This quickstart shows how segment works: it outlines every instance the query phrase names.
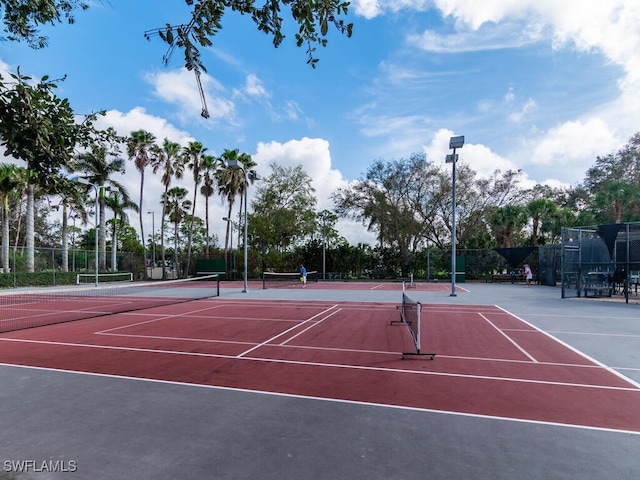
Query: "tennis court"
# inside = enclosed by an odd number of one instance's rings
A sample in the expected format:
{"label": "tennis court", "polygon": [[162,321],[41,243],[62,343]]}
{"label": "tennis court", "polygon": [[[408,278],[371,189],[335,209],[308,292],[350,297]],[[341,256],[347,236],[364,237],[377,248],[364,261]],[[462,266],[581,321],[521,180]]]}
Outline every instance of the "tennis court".
{"label": "tennis court", "polygon": [[[113,312],[104,305],[136,302],[133,296],[104,297],[87,307],[59,301],[68,310],[106,310],[109,315],[0,334],[3,418],[10,418],[2,432],[2,460],[73,461],[81,478],[294,478],[461,478],[637,478],[639,464],[634,453],[640,445],[640,362],[633,363],[640,341],[637,311],[631,306],[559,300],[556,288],[469,284],[454,298],[445,293],[450,285],[417,285],[407,293],[421,305],[421,349],[436,356],[401,356],[416,349],[412,328],[400,322],[401,285],[320,283],[301,288],[239,291],[237,284],[222,284],[221,297],[205,298],[199,292],[193,299]],[[40,302],[23,304],[30,317],[39,316]]]}

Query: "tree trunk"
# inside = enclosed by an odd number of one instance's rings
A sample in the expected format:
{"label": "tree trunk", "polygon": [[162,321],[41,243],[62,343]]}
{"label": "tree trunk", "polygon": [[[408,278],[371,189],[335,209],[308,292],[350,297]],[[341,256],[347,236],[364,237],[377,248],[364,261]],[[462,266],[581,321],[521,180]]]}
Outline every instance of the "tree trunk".
{"label": "tree trunk", "polygon": [[2,260],[3,264],[2,268],[4,273],[9,273],[10,268],[9,255],[9,221],[8,202],[8,198],[6,194],[3,200],[2,219]]}

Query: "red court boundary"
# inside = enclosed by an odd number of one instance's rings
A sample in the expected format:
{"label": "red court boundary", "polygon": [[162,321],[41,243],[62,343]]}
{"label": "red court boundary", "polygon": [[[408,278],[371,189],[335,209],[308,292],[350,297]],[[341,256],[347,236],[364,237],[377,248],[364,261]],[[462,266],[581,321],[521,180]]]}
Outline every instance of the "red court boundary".
{"label": "red court boundary", "polygon": [[640,387],[496,306],[424,305],[422,349],[438,353],[434,361],[419,356],[401,360],[400,353],[413,347],[405,326],[389,324],[399,316],[395,305],[387,303],[232,300],[217,298],[2,334],[0,338],[0,359],[1,363],[221,387],[406,407],[449,412],[626,431],[640,434]]}

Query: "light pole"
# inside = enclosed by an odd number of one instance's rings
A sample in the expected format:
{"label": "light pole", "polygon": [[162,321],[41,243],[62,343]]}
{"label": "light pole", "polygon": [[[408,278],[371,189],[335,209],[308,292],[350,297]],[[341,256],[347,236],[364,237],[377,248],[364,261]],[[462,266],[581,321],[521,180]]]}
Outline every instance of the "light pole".
{"label": "light pole", "polygon": [[446,163],[452,163],[452,247],[451,270],[451,292],[450,296],[455,297],[456,295],[455,289],[456,269],[456,189],[456,165],[458,158],[456,151],[457,148],[463,148],[465,137],[463,136],[450,137],[450,143],[449,148],[453,150],[453,154],[446,156]]}
{"label": "light pole", "polygon": [[237,160],[229,160],[228,165],[232,170],[240,170],[243,172],[244,180],[244,287],[242,291],[244,293],[248,293],[248,288],[247,284],[248,280],[248,245],[247,241],[248,233],[247,210],[247,201],[248,179],[255,180],[259,179],[258,175],[254,172],[249,172],[249,175],[241,162]]}
{"label": "light pole", "polygon": [[95,191],[96,196],[95,203],[95,262],[94,266],[95,270],[95,277],[94,284],[96,288],[98,285],[98,273],[99,261],[98,257],[99,241],[98,237],[99,221],[99,194],[101,186],[99,186],[90,182],[86,179],[81,177],[76,177],[72,179],[79,183],[93,187]]}
{"label": "light pole", "polygon": [[322,220],[322,236],[323,240],[322,261],[322,277],[323,281],[326,280],[326,211],[322,211],[317,213],[318,217]]}
{"label": "light pole", "polygon": [[233,251],[233,229],[235,226],[235,222],[228,217],[223,217],[223,221],[230,222],[231,229],[230,240],[230,251],[231,253],[229,259],[230,257],[230,272],[231,280],[235,279],[234,278],[234,266],[235,262],[234,261],[235,257]]}
{"label": "light pole", "polygon": [[147,213],[152,215],[152,237],[151,235],[152,243],[152,258],[151,277],[153,280],[153,269],[155,268],[156,262],[155,231],[155,212],[153,211],[148,211]]}

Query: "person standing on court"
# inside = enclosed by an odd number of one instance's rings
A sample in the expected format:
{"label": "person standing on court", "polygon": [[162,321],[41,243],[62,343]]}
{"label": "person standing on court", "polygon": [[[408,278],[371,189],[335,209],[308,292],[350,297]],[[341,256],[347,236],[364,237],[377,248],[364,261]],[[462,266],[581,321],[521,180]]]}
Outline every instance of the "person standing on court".
{"label": "person standing on court", "polygon": [[302,284],[303,288],[305,288],[307,277],[307,272],[303,264],[300,267],[300,280]]}
{"label": "person standing on court", "polygon": [[531,283],[532,277],[532,272],[530,266],[527,264],[524,265],[524,271],[526,280],[526,284],[528,288],[529,287]]}

